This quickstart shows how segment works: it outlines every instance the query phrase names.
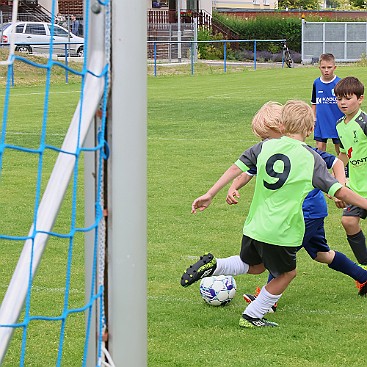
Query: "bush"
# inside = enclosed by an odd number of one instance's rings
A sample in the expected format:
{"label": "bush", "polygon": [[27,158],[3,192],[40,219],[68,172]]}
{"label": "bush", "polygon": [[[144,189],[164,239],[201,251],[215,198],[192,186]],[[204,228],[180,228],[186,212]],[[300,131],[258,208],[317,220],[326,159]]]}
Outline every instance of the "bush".
{"label": "bush", "polygon": [[[295,51],[300,52],[301,48],[301,19],[294,17],[284,18],[284,19],[278,16],[268,17],[262,17],[246,19],[231,15],[214,12],[213,17],[234,31],[239,34],[240,39],[259,40],[265,40],[286,39],[287,41],[288,48]],[[274,42],[270,43],[266,42],[258,42],[257,47],[258,50],[267,50],[273,53],[280,52],[282,45],[278,42]]]}
{"label": "bush", "polygon": [[[198,57],[201,59],[223,59],[224,55],[224,47],[223,43],[213,43],[207,42],[209,43],[198,43]],[[198,41],[224,40],[223,34],[219,33],[214,36],[210,31],[206,30],[198,30]]]}

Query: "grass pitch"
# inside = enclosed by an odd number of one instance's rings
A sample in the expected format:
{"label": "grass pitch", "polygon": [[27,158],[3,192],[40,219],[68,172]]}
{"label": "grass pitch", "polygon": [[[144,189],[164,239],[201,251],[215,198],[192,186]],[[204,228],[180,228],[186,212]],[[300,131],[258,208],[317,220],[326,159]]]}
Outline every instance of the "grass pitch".
{"label": "grass pitch", "polygon": [[[267,275],[236,277],[238,288],[236,297],[228,306],[216,308],[205,304],[200,297],[198,283],[184,290],[179,283],[183,270],[205,251],[212,251],[218,258],[239,253],[243,224],[252,198],[253,182],[243,190],[239,205],[230,207],[225,203],[226,189],[219,193],[208,210],[196,215],[190,215],[191,201],[208,189],[244,149],[257,142],[250,129],[251,118],[264,102],[271,100],[282,102],[292,98],[310,101],[312,82],[320,74],[316,66],[292,69],[246,69],[223,73],[220,69],[192,75],[148,77],[148,363],[149,367],[189,367],[201,365],[228,367],[246,366],[339,367],[364,365],[367,355],[365,348],[367,299],[358,297],[353,280],[309,259],[303,251],[299,252],[298,275],[281,299],[278,311],[268,318],[279,323],[279,328],[252,330],[243,330],[238,327],[238,321],[245,306],[241,293],[254,291],[256,286],[265,284]],[[23,153],[9,152],[4,156],[0,185],[2,232],[14,235],[27,235],[34,210],[32,204],[36,160]],[[27,72],[20,70],[15,72],[15,86],[12,92],[7,142],[32,148],[38,145],[42,117],[42,76],[33,82],[27,79]],[[49,243],[36,278],[32,302],[34,314],[54,315],[60,313],[63,295],[67,242],[55,239]],[[77,81],[65,86],[62,73],[52,86],[48,143],[60,146],[77,101],[78,91]],[[58,348],[59,323],[36,322],[29,332],[30,341],[25,366],[54,366]],[[77,366],[81,364],[84,332],[84,315],[72,316],[68,324],[63,366]],[[326,223],[327,237],[332,248],[344,252],[354,260],[340,223],[341,212],[331,205]],[[84,301],[83,239],[79,238],[75,249],[71,293],[71,305],[80,306]],[[1,241],[1,297],[5,291],[23,244]],[[16,331],[3,367],[19,366],[21,333]],[[65,232],[69,225],[70,195],[56,224],[58,230]],[[355,75],[365,82],[365,68],[348,66],[336,69],[339,76]],[[56,157],[51,153],[45,157],[45,182]],[[81,181],[79,200],[81,214],[83,210],[83,185]]]}
{"label": "grass pitch", "polygon": [[[238,327],[239,318],[246,305],[242,293],[254,292],[256,287],[265,284],[268,274],[236,276],[237,294],[229,305],[217,308],[205,304],[200,297],[198,283],[184,289],[179,283],[182,272],[204,252],[211,251],[217,258],[239,254],[243,225],[253,193],[253,182],[243,189],[240,202],[236,207],[225,204],[226,188],[220,192],[206,211],[194,215],[190,214],[192,200],[207,190],[246,148],[257,142],[250,127],[252,117],[265,101],[273,100],[283,103],[290,98],[310,101],[313,80],[320,75],[318,67],[298,67],[294,69],[247,69],[237,72],[190,75],[149,77],[148,82],[148,199],[148,305],[149,367],[221,366],[339,367],[364,365],[367,358],[364,342],[367,336],[367,299],[359,297],[352,279],[310,259],[304,250],[298,253],[298,275],[281,298],[277,312],[267,317],[280,324],[278,328],[243,330]],[[354,260],[340,222],[342,212],[329,203],[329,216],[326,220],[326,234],[331,248],[343,252]],[[341,77],[354,75],[366,84],[366,68],[340,65],[336,74]],[[328,150],[333,154],[333,145],[329,143]],[[308,143],[313,145],[313,139],[308,139]]]}

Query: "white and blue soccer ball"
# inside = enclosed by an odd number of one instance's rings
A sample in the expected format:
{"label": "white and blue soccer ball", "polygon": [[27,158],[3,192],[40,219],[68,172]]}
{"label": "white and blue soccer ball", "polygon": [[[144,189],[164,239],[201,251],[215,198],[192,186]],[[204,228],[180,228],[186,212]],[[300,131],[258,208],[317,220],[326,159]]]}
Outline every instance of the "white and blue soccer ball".
{"label": "white and blue soccer ball", "polygon": [[230,302],[234,298],[236,291],[236,284],[235,280],[233,276],[220,275],[216,276],[205,277],[201,280],[200,287],[200,293],[205,302],[211,305],[215,306],[219,306],[224,305]]}

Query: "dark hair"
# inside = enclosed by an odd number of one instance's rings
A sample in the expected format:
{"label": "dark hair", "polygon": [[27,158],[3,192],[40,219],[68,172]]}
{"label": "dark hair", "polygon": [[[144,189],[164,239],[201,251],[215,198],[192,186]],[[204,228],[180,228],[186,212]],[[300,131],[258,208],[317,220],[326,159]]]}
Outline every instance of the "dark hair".
{"label": "dark hair", "polygon": [[337,97],[346,97],[355,94],[359,99],[363,94],[364,96],[364,85],[360,82],[358,78],[349,76],[351,77],[346,77],[340,80],[336,85],[334,89],[334,92]]}

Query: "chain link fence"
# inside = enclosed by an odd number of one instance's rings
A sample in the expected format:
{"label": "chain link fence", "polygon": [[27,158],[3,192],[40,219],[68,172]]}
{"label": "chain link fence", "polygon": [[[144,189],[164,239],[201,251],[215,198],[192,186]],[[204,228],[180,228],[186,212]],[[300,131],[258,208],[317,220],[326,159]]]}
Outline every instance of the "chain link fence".
{"label": "chain link fence", "polygon": [[343,62],[355,62],[366,56],[367,52],[367,22],[310,22],[302,20],[302,63],[311,63],[318,62],[319,56],[324,53],[332,53],[335,57],[336,61]]}

